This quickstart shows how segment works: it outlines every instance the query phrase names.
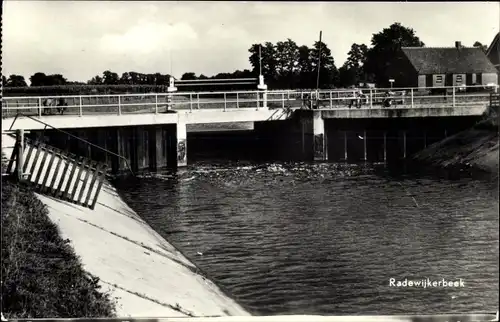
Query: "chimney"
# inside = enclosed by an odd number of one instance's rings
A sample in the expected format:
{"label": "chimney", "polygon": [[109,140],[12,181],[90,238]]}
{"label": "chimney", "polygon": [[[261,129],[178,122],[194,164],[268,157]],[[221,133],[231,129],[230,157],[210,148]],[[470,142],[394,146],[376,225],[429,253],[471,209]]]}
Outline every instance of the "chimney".
{"label": "chimney", "polygon": [[456,49],[460,49],[462,47],[461,42],[462,41],[455,41],[455,45]]}

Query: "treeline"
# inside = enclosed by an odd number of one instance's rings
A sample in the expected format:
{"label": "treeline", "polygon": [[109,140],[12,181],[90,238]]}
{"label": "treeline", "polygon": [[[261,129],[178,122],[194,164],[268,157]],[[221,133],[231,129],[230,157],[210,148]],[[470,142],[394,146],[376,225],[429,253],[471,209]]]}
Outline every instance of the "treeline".
{"label": "treeline", "polygon": [[[387,63],[399,47],[423,47],[424,43],[416,35],[415,31],[398,23],[393,24],[372,36],[370,45],[353,43],[351,47],[346,62],[338,69],[327,44],[317,41],[310,47],[303,45],[299,45],[290,38],[276,43],[252,44],[249,49],[249,60],[252,70],[238,70],[232,73],[222,73],[209,77],[191,72],[187,72],[182,75],[181,80],[211,79],[257,78],[261,71],[269,89],[310,89],[318,87],[329,88],[357,86],[361,83],[375,83],[381,87],[388,86]],[[84,83],[69,81],[60,74],[48,75],[41,73],[36,73],[30,77],[30,87],[53,86],[64,86],[60,89],[71,88],[79,92],[86,85],[92,85],[93,91],[112,91],[120,89],[128,91],[165,91],[169,81],[169,75],[160,73],[146,74],[131,71],[120,74],[107,70]],[[17,75],[12,75],[8,78],[2,77],[3,85],[8,88],[27,86],[23,76]],[[210,86],[209,90],[255,89],[256,85],[222,85],[220,86]],[[203,88],[192,86],[182,88],[182,90],[207,90],[208,86]],[[482,48],[485,52],[487,47],[476,41],[473,46]],[[319,79],[318,78],[318,61],[320,62]]]}

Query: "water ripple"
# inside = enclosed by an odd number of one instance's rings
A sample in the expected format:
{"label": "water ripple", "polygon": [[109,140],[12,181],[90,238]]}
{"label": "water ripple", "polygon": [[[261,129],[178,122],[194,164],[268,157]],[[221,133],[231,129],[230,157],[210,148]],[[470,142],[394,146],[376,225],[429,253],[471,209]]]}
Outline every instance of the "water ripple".
{"label": "water ripple", "polygon": [[[218,283],[230,291],[243,305],[261,314],[400,314],[426,313],[493,311],[498,303],[498,237],[498,185],[466,177],[452,180],[427,176],[394,175],[365,166],[354,165],[291,163],[252,165],[203,165],[190,168],[175,175],[169,174],[150,176],[117,184],[126,201],[161,234],[174,243]],[[399,279],[464,280],[466,288],[389,288],[389,278]]]}

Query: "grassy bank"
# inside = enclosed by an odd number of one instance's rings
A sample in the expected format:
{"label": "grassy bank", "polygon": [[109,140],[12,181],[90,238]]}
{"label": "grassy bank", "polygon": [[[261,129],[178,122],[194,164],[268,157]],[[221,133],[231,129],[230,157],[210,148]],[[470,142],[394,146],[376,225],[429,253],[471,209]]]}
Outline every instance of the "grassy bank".
{"label": "grassy bank", "polygon": [[414,160],[442,168],[471,168],[487,172],[498,175],[499,158],[498,116],[494,113],[487,116],[480,122],[469,129],[456,134],[432,145],[414,156]]}
{"label": "grassy bank", "polygon": [[67,240],[61,239],[57,226],[49,219],[47,207],[29,190],[7,181],[2,180],[2,215],[1,219],[2,229],[2,312],[6,318],[43,318],[98,317],[113,317],[115,313],[115,302],[109,295],[101,292],[97,278],[90,275],[84,271],[78,258]]}

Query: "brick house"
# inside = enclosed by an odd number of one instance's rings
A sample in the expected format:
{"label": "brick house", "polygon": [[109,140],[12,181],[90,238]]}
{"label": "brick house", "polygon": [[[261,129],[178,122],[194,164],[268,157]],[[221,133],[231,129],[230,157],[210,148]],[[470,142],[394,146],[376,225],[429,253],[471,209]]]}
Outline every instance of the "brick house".
{"label": "brick house", "polygon": [[500,74],[500,33],[497,33],[493,40],[491,44],[488,48],[486,54],[489,59],[492,63],[497,69],[497,70]]}
{"label": "brick house", "polygon": [[469,85],[484,85],[492,83],[498,84],[498,75],[497,70],[481,48],[468,48],[462,47],[460,42],[456,42],[455,47],[439,48],[413,47],[404,47],[400,49],[394,59],[389,63],[385,74],[390,78],[394,79],[394,87],[435,87]]}

